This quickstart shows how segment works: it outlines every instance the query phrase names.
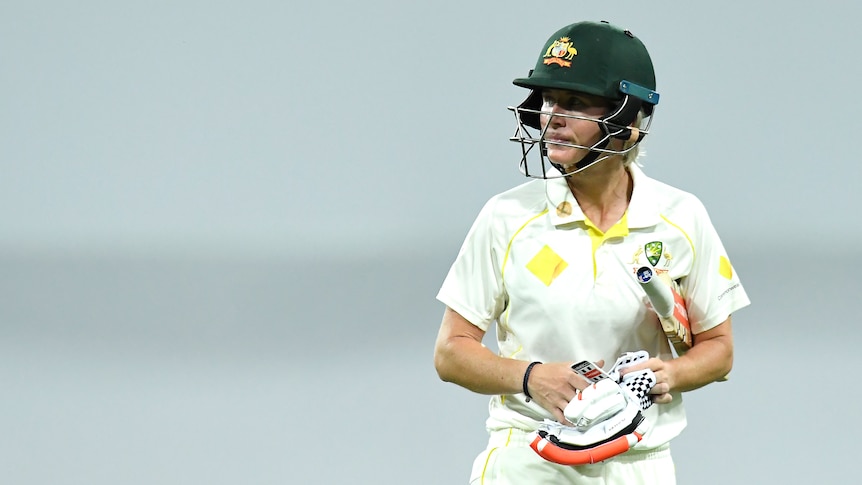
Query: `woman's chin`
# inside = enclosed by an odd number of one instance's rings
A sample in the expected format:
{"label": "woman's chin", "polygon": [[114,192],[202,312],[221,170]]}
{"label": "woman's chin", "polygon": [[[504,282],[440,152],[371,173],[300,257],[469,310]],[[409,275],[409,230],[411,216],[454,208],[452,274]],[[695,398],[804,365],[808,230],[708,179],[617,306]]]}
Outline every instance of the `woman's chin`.
{"label": "woman's chin", "polygon": [[583,157],[583,150],[572,148],[555,148],[553,149],[548,149],[547,157],[553,164],[565,167],[574,167]]}

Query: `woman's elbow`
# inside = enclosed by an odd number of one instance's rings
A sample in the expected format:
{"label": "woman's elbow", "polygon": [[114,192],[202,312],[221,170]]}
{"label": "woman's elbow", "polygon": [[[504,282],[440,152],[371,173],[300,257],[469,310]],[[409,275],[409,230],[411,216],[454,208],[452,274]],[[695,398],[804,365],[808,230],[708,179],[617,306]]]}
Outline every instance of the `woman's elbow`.
{"label": "woman's elbow", "polygon": [[733,367],[734,359],[733,345],[730,343],[726,345],[726,352],[724,357],[722,360],[722,366],[721,375],[726,376],[730,373]]}
{"label": "woman's elbow", "polygon": [[450,361],[451,350],[446,342],[439,342],[435,345],[433,358],[434,366],[438,376],[443,382],[452,382],[452,374]]}

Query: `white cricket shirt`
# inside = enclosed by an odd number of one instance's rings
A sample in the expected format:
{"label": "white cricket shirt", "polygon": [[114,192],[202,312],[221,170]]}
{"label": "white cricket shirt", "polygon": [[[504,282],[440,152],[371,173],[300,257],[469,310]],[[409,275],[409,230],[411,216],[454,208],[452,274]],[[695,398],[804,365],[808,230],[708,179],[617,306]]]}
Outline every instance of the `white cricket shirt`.
{"label": "white cricket shirt", "polygon": [[[647,177],[638,167],[632,164],[633,192],[629,207],[620,222],[603,234],[586,219],[563,178],[531,181],[489,199],[468,234],[436,298],[485,332],[494,323],[501,356],[527,361],[562,362],[603,359],[608,369],[622,352],[644,350],[663,359],[672,358],[671,349],[655,313],[647,308],[647,298],[634,273],[645,264],[679,282],[687,307],[692,330],[696,334],[716,326],[750,302],[702,203],[693,195]],[[534,402],[527,403],[524,394],[491,397],[487,429],[517,428],[534,431],[543,419],[554,417]],[[653,426],[636,448],[645,449],[661,446],[680,433],[687,423],[681,395],[674,392],[672,404],[652,405],[644,414]]]}

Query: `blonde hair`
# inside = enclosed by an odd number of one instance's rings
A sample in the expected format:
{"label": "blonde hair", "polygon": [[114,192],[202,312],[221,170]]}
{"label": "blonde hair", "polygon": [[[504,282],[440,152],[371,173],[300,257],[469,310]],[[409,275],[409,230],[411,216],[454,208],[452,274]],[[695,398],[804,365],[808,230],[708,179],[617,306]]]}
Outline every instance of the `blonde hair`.
{"label": "blonde hair", "polygon": [[[623,146],[623,150],[631,148],[630,150],[623,155],[623,165],[626,167],[630,166],[638,157],[640,153],[640,144],[636,141],[626,141]],[[640,110],[635,120],[632,124],[633,127],[643,128],[645,114],[643,110]]]}

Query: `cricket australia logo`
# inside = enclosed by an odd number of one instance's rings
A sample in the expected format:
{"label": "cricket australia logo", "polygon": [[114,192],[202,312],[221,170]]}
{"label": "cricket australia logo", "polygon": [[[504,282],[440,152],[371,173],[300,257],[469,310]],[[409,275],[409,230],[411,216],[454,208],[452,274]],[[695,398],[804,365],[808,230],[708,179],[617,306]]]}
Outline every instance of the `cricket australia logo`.
{"label": "cricket australia logo", "polygon": [[563,67],[571,67],[571,61],[576,54],[577,56],[577,51],[573,45],[569,37],[562,37],[558,40],[555,40],[548,48],[545,54],[543,63],[546,65],[557,64]]}
{"label": "cricket australia logo", "polygon": [[663,243],[660,241],[653,241],[645,244],[644,249],[646,257],[650,264],[655,267],[659,261],[662,255],[663,249]]}

